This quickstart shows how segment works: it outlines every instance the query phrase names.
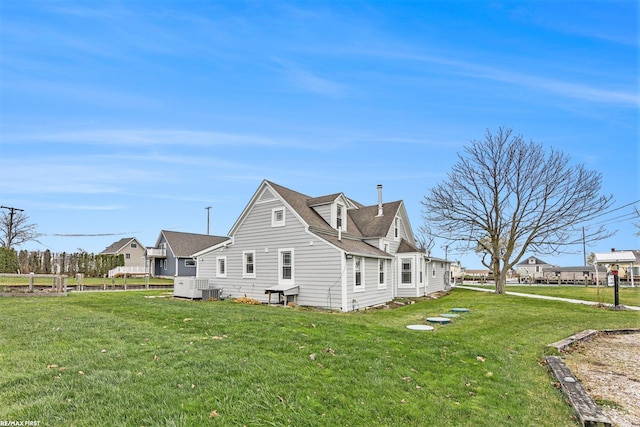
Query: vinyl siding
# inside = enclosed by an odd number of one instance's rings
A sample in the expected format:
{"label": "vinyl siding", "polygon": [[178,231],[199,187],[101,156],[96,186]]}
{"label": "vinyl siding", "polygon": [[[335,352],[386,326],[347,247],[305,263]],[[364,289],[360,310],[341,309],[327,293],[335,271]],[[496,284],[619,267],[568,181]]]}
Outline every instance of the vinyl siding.
{"label": "vinyl siding", "polygon": [[[198,276],[209,279],[210,284],[223,288],[223,293],[232,297],[239,297],[244,295],[267,303],[266,289],[278,284],[279,273],[279,249],[293,249],[293,283],[300,288],[297,298],[298,304],[339,309],[341,304],[341,273],[340,269],[342,252],[307,231],[292,211],[285,209],[285,227],[271,227],[271,218],[273,209],[286,207],[277,199],[254,203],[233,237],[233,244],[226,248],[221,248],[200,257]],[[255,251],[255,278],[243,278],[243,251]],[[227,256],[227,278],[216,278],[216,256]]]}
{"label": "vinyl siding", "polygon": [[352,259],[347,260],[348,279],[347,290],[347,311],[355,309],[368,307],[383,304],[392,300],[392,286],[390,282],[390,261],[387,267],[387,285],[386,289],[379,289],[378,282],[378,258],[373,258],[363,257],[364,272],[363,273],[364,291],[357,292],[354,288],[355,280],[355,272],[354,263]]}
{"label": "vinyl siding", "polygon": [[[324,204],[326,205],[314,206],[313,208],[328,224],[332,224],[332,204]],[[345,209],[345,213],[346,215],[346,211]]]}

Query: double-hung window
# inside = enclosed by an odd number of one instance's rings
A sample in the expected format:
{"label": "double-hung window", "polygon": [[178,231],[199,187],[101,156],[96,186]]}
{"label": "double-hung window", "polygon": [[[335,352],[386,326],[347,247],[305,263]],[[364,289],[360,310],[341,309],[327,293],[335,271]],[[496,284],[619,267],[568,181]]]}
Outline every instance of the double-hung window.
{"label": "double-hung window", "polygon": [[382,259],[378,259],[379,269],[379,288],[384,288],[386,285],[385,279],[386,267],[386,260]]}
{"label": "double-hung window", "polygon": [[411,284],[412,282],[412,260],[409,258],[405,258],[401,260],[401,283],[404,284]]}
{"label": "double-hung window", "polygon": [[365,278],[364,271],[364,258],[360,257],[354,257],[354,291],[364,291],[365,287],[364,276]]}
{"label": "double-hung window", "polygon": [[222,257],[217,257],[216,266],[216,277],[218,277],[222,278],[226,277],[226,256]]}
{"label": "double-hung window", "polygon": [[243,251],[243,277],[252,278],[256,278],[255,263],[255,251]]}
{"label": "double-hung window", "polygon": [[343,229],[343,206],[338,204],[336,208],[336,228],[339,229]]}
{"label": "double-hung window", "polygon": [[279,283],[294,283],[294,253],[293,249],[279,249]]}

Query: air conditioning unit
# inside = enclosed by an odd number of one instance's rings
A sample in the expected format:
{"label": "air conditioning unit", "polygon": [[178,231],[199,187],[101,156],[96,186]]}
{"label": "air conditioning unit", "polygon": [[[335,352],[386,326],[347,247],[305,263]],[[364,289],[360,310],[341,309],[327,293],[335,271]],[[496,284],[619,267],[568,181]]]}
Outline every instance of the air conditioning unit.
{"label": "air conditioning unit", "polygon": [[219,300],[221,296],[222,293],[222,289],[218,288],[210,288],[208,289],[203,289],[202,292],[202,299],[203,301],[212,300]]}

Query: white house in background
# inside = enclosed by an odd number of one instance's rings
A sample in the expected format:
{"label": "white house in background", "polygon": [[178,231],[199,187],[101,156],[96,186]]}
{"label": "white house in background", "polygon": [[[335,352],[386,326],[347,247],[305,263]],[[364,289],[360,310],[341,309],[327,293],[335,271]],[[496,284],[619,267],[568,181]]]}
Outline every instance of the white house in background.
{"label": "white house in background", "polygon": [[146,248],[134,237],[126,237],[115,242],[103,250],[99,255],[112,255],[116,256],[123,255],[124,261],[124,266],[118,267],[109,272],[110,277],[121,274],[136,275],[143,275],[148,273],[145,256]]}
{"label": "white house in background", "polygon": [[340,193],[319,197],[311,197],[265,180],[261,184],[231,229],[228,240],[191,255],[197,260],[197,279],[208,279],[209,286],[222,289],[223,294],[232,297],[246,296],[265,302],[270,302],[274,293],[279,303],[291,303],[347,311],[384,304],[398,297],[418,297],[448,288],[449,272],[449,261],[430,257],[416,247],[411,225],[403,201],[382,203],[382,186],[378,186],[378,205],[365,206]]}
{"label": "white house in background", "polygon": [[526,282],[538,280],[544,278],[544,270],[554,267],[553,266],[538,258],[534,256],[530,256],[530,257],[521,262],[516,265],[516,272],[521,282]]}

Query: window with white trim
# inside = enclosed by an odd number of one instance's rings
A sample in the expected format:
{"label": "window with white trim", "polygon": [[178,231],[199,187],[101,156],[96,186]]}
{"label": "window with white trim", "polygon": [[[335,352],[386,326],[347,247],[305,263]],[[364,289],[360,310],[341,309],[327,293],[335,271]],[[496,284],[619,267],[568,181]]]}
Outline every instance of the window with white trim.
{"label": "window with white trim", "polygon": [[412,259],[408,258],[403,258],[401,261],[401,283],[404,284],[411,284],[412,282]]}
{"label": "window with white trim", "polygon": [[294,249],[279,249],[279,283],[293,283],[295,278],[294,261]]}
{"label": "window with white trim", "polygon": [[339,204],[336,207],[336,228],[339,229],[343,229],[344,231],[343,224],[343,206]]}
{"label": "window with white trim", "polygon": [[435,278],[437,274],[436,273],[436,267],[437,266],[433,265],[432,270],[432,277]]}
{"label": "window with white trim", "polygon": [[394,238],[397,239],[399,238],[399,218],[396,217],[394,221]]}
{"label": "window with white trim", "polygon": [[243,277],[252,278],[256,278],[255,265],[255,251],[243,251]]}
{"label": "window with white trim", "polygon": [[364,291],[364,258],[360,257],[354,257],[354,291]]}
{"label": "window with white trim", "polygon": [[195,267],[196,265],[196,260],[192,259],[185,259],[184,263],[185,267]]}
{"label": "window with white trim", "polygon": [[379,282],[379,288],[383,288],[386,287],[386,260],[382,259],[378,259],[379,269],[379,276],[378,274]]}
{"label": "window with white trim", "polygon": [[216,277],[224,278],[227,277],[227,269],[226,271],[227,265],[226,266],[227,260],[226,256],[222,256],[224,257],[217,257],[216,266]]}
{"label": "window with white trim", "polygon": [[278,207],[280,208],[276,208],[272,209],[272,222],[271,226],[274,227],[281,227],[285,226],[285,211],[284,207]]}

